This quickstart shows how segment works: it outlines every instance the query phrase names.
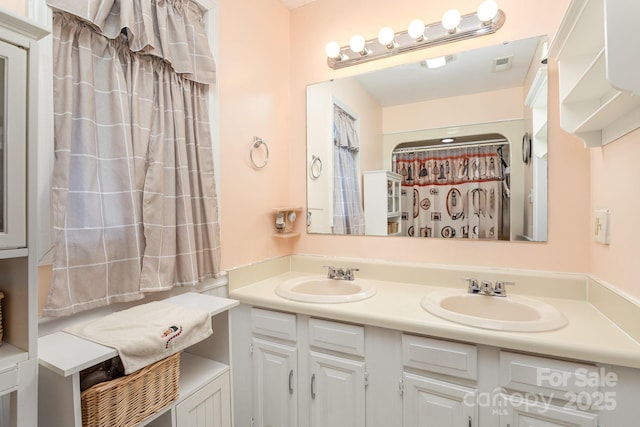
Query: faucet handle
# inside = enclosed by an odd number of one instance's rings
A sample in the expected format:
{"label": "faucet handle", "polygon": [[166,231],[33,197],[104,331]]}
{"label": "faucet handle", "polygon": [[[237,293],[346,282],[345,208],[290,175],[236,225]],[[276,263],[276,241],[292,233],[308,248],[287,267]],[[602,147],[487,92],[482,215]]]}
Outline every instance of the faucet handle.
{"label": "faucet handle", "polygon": [[344,274],[345,281],[346,280],[354,280],[355,277],[354,272],[360,270],[357,268],[346,268]]}
{"label": "faucet handle", "polygon": [[336,274],[336,267],[332,266],[324,265],[323,268],[327,268],[328,269],[327,273],[327,277],[331,279],[335,278]]}
{"label": "faucet handle", "polygon": [[493,295],[496,296],[506,297],[506,285],[515,285],[515,282],[503,281],[496,281],[495,284],[493,291]]}
{"label": "faucet handle", "polygon": [[471,278],[462,278],[462,280],[464,280],[468,282],[468,292],[471,293],[479,293],[480,291],[480,287],[479,287],[477,279]]}

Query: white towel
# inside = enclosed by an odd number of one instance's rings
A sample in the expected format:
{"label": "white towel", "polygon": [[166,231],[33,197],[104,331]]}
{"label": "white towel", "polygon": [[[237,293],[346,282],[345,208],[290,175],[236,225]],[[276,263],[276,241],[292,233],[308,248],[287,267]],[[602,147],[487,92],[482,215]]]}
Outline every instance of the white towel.
{"label": "white towel", "polygon": [[208,337],[213,333],[211,325],[210,314],[204,311],[187,308],[172,304],[159,301],[143,304],[90,321],[69,327],[64,331],[103,345],[115,348],[118,352],[125,369],[125,374],[130,374],[150,364],[167,357],[192,345]]}

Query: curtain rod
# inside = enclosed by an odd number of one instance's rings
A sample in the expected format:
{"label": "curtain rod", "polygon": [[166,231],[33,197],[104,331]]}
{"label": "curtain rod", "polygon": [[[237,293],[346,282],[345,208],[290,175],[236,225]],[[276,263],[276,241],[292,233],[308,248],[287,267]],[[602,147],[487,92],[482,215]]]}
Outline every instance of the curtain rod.
{"label": "curtain rod", "polygon": [[508,141],[505,139],[499,139],[497,140],[490,140],[481,142],[473,143],[463,143],[429,146],[407,147],[393,150],[392,154],[405,153],[416,152],[433,151],[451,149],[451,148],[470,147],[470,148],[484,146],[499,146],[508,145]]}

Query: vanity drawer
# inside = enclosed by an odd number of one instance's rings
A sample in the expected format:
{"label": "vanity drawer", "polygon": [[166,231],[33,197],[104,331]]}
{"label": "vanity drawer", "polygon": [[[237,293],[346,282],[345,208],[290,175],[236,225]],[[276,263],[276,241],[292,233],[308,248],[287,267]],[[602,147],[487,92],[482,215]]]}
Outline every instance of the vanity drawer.
{"label": "vanity drawer", "polygon": [[296,342],[296,317],[294,314],[262,309],[253,307],[251,311],[252,329],[253,333]]}
{"label": "vanity drawer", "polygon": [[552,359],[536,356],[500,351],[500,385],[505,388],[518,391],[537,393],[545,396],[563,400],[571,400],[584,392],[590,396],[595,396],[599,389],[599,382],[606,379],[600,377],[602,373],[596,366],[574,362]]}
{"label": "vanity drawer", "polygon": [[0,395],[1,395],[14,390],[17,386],[18,382],[17,375],[17,367],[12,367],[7,369],[6,369],[0,373]]}
{"label": "vanity drawer", "polygon": [[477,347],[473,345],[410,335],[402,335],[402,348],[403,366],[423,370],[465,379],[477,380]]}
{"label": "vanity drawer", "polygon": [[309,345],[352,355],[364,357],[364,328],[361,326],[341,323],[319,319],[311,318],[309,321]]}

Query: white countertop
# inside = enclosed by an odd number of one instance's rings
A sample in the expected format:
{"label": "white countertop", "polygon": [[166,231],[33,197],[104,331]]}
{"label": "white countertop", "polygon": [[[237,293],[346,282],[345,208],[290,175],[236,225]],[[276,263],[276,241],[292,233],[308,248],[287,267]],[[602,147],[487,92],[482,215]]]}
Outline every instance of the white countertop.
{"label": "white countertop", "polygon": [[376,295],[367,299],[355,302],[332,304],[305,303],[288,300],[276,295],[275,288],[285,280],[309,274],[294,272],[287,272],[230,291],[230,297],[246,304],[290,312],[391,329],[441,338],[468,342],[520,351],[600,363],[640,368],[640,344],[587,301],[578,299],[539,297],[534,297],[554,306],[566,316],[569,322],[567,326],[557,330],[544,332],[504,332],[477,328],[455,323],[430,314],[421,307],[420,302],[423,296],[432,290],[443,289],[439,287],[368,279],[377,289]]}

